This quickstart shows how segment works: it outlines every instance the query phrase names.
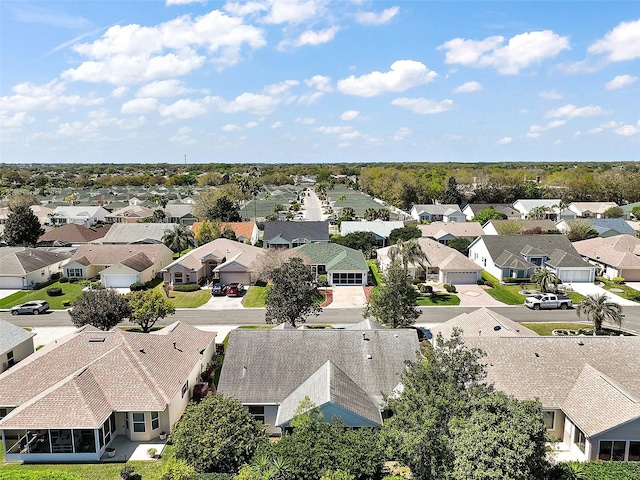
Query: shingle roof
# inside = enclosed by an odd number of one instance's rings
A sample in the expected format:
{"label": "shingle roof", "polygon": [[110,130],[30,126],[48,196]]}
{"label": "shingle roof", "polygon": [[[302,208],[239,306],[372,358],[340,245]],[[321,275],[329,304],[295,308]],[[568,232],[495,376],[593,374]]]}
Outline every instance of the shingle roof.
{"label": "shingle roof", "polygon": [[601,214],[610,208],[618,206],[615,202],[574,202],[569,205],[568,209],[578,214],[582,214],[582,212],[588,212]]}
{"label": "shingle roof", "polygon": [[182,322],[176,322],[157,332],[147,334],[127,332],[120,330],[105,332],[92,328],[83,328],[53,344],[47,345],[0,376],[0,406],[18,406],[0,422],[0,428],[97,428],[112,411],[162,411],[181,390],[186,378],[200,360],[200,352],[214,341],[216,333],[203,331]]}
{"label": "shingle roof", "polygon": [[38,239],[38,243],[51,242],[57,242],[73,244],[78,243],[88,243],[100,239],[109,232],[111,226],[106,226],[98,228],[88,228],[77,224],[69,223],[59,227],[55,228],[44,234]]}
{"label": "shingle roof", "polygon": [[35,336],[35,334],[4,320],[0,319],[0,354],[4,354],[26,340]]}
{"label": "shingle roof", "polygon": [[451,336],[454,328],[460,328],[463,332],[463,337],[479,336],[486,337],[521,337],[538,336],[537,333],[502,315],[490,310],[485,307],[482,307],[477,310],[459,315],[430,329],[431,332],[434,336],[440,333],[446,338]]}
{"label": "shingle roof", "polygon": [[329,242],[329,222],[325,221],[277,221],[275,222],[265,222],[263,238],[265,243],[277,237],[281,237],[289,242],[292,242],[297,239],[304,239],[313,242]]}
{"label": "shingle roof", "polygon": [[107,218],[115,218],[119,217],[130,218],[147,218],[152,216],[155,210],[139,205],[128,205],[106,215]]}
{"label": "shingle roof", "polygon": [[[530,212],[533,208],[538,207],[545,207],[552,208],[557,205],[561,204],[561,199],[518,199],[512,204],[513,208],[524,213]],[[520,205],[521,209],[516,208]]]}
{"label": "shingle roof", "polygon": [[555,251],[565,252],[578,258],[572,259],[573,266],[589,267],[588,263],[579,259],[579,255],[567,237],[563,235],[484,235],[480,237],[497,265],[501,265],[508,266],[504,262],[506,252],[517,257],[522,252],[535,250],[539,252],[543,252],[549,258],[559,259],[560,253]]}
{"label": "shingle roof", "polygon": [[508,217],[520,217],[520,212],[512,208],[512,204],[468,204],[465,209],[469,208],[474,216],[479,212],[488,208],[492,208],[498,212],[502,213]]}
{"label": "shingle roof", "polygon": [[556,225],[550,220],[535,220],[527,219],[511,220],[501,219],[499,220],[491,220],[486,224],[492,224],[499,232],[499,226],[506,224],[511,224],[515,222],[522,226],[522,231],[532,230],[538,228],[543,232],[552,231],[557,231]]}
{"label": "shingle roof", "polygon": [[[238,239],[243,238],[251,240],[255,226],[255,222],[251,221],[245,222],[225,222],[221,223],[221,228],[224,229],[228,227],[232,229]],[[203,222],[194,222],[190,230],[195,234],[202,223]]]}
{"label": "shingle roof", "polygon": [[24,275],[64,260],[68,259],[70,255],[61,252],[49,251],[48,249],[23,247],[0,247],[0,275]]}
{"label": "shingle roof", "polygon": [[137,255],[142,252],[152,263],[156,263],[160,257],[170,251],[164,244],[138,245],[140,244],[121,245],[87,244],[80,246],[71,258],[71,261],[77,261],[85,265],[112,265],[120,263]]}
{"label": "shingle roof", "polygon": [[177,259],[162,270],[168,270],[177,265],[180,265],[193,270],[197,270],[202,266],[203,260],[206,256],[211,256],[216,258],[218,262],[228,261],[232,259],[237,263],[243,265],[248,272],[257,267],[257,263],[262,257],[266,253],[264,249],[225,238],[218,238],[189,252],[183,256]]}
{"label": "shingle roof", "polygon": [[310,260],[313,265],[326,265],[327,271],[367,271],[368,267],[365,258],[361,251],[333,243],[310,243],[295,248],[294,250],[303,252]]}
{"label": "shingle roof", "polygon": [[402,228],[405,226],[403,221],[383,221],[378,220],[374,221],[342,221],[340,224],[340,234],[344,236],[350,233],[361,232],[372,232],[383,238],[388,238],[390,234],[394,229]]}
{"label": "shingle roof", "polygon": [[450,234],[456,237],[466,237],[471,239],[483,234],[482,225],[477,222],[432,222],[431,224],[425,225],[418,225],[423,237],[428,237],[441,238],[445,234]]}
{"label": "shingle roof", "polygon": [[193,206],[189,204],[168,204],[165,209],[165,212],[168,217],[174,217],[179,218],[186,217],[191,216],[189,217],[194,217],[193,212]]}
{"label": "shingle roof", "polygon": [[[417,239],[422,250],[426,255],[428,260],[423,262],[427,266],[439,267],[444,270],[482,271],[482,269],[470,259],[456,250],[429,238],[422,237]],[[377,250],[378,258],[383,257],[387,257],[390,247],[385,247]]]}
{"label": "shingle roof", "polygon": [[457,212],[462,213],[459,206],[455,204],[416,204],[411,208],[414,208],[418,214],[423,212],[428,213],[434,215],[448,215],[452,213]]}
{"label": "shingle roof", "polygon": [[634,236],[625,234],[604,238],[594,238],[573,243],[575,248],[581,255],[618,268],[633,268],[640,267],[640,239]]}
{"label": "shingle roof", "polygon": [[613,230],[621,234],[628,234],[635,235],[636,232],[627,221],[622,218],[589,218],[583,220],[588,222],[600,233],[604,232],[608,230]]}
{"label": "shingle roof", "polygon": [[126,224],[114,224],[106,235],[102,238],[101,243],[108,244],[127,244],[153,241],[158,243],[162,243],[162,239],[166,231],[171,229],[176,225],[171,223],[140,223]]}

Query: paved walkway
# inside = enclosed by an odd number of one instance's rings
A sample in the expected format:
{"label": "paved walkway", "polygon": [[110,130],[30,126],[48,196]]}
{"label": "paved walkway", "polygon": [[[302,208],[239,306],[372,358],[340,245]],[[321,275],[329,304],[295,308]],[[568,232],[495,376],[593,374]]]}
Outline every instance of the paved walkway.
{"label": "paved walkway", "polygon": [[638,306],[638,303],[618,296],[592,283],[574,283],[570,285],[574,291],[584,296],[589,295],[600,294],[604,293],[610,301],[614,302],[622,306]]}
{"label": "paved walkway", "polygon": [[479,307],[504,306],[504,304],[490,296],[483,287],[476,284],[472,284],[468,285],[456,285],[457,295],[460,299],[460,307]]}
{"label": "paved walkway", "polygon": [[21,290],[9,289],[0,289],[0,299],[6,298],[7,297]]}
{"label": "paved walkway", "polygon": [[213,296],[204,304],[196,308],[206,310],[229,310],[242,309],[246,308],[242,304],[242,298],[246,293],[247,287],[245,287],[245,290],[242,296],[235,297],[219,296]]}
{"label": "paved walkway", "polygon": [[360,308],[364,307],[366,300],[363,286],[337,286],[333,288],[333,302],[325,308],[327,309],[338,308]]}

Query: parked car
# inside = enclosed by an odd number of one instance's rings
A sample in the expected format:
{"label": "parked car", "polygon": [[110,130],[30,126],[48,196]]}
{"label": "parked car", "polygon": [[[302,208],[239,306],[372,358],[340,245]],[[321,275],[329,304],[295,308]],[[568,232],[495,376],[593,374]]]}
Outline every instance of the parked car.
{"label": "parked car", "polygon": [[214,296],[224,296],[225,294],[225,288],[226,286],[220,283],[215,283],[212,288],[211,293]]}
{"label": "parked car", "polygon": [[564,310],[572,306],[572,300],[566,296],[551,294],[539,294],[525,299],[525,306],[534,310],[545,309],[555,309],[559,308]]}
{"label": "parked car", "polygon": [[225,289],[225,294],[228,296],[232,297],[241,295],[244,290],[244,285],[240,283],[232,283],[228,285],[227,285]]}
{"label": "parked car", "polygon": [[12,315],[16,315],[26,313],[36,315],[46,312],[49,308],[48,302],[39,300],[25,303],[21,305],[15,306],[10,309]]}

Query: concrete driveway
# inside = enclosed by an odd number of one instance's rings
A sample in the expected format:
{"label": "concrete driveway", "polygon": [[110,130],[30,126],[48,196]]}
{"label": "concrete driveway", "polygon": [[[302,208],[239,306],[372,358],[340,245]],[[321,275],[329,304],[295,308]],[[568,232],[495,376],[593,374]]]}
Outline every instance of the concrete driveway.
{"label": "concrete driveway", "polygon": [[611,293],[604,289],[592,283],[575,283],[571,284],[573,291],[585,296],[604,293],[611,302],[614,302],[622,306],[638,306],[639,304],[630,300],[623,298]]}
{"label": "concrete driveway", "polygon": [[366,302],[364,290],[363,286],[337,286],[333,288],[333,302],[325,308],[327,309],[336,308],[363,308]]}
{"label": "concrete driveway", "polygon": [[504,306],[504,304],[490,296],[484,288],[476,284],[471,284],[467,285],[456,285],[457,295],[460,299],[460,306],[482,307],[500,306]]}
{"label": "concrete driveway", "polygon": [[203,305],[197,308],[199,309],[210,310],[222,310],[241,309],[245,308],[242,304],[242,298],[246,292],[244,289],[241,296],[236,297],[218,296],[213,296]]}
{"label": "concrete driveway", "polygon": [[21,290],[9,289],[0,289],[0,299],[6,298],[7,297],[15,293],[20,291]]}

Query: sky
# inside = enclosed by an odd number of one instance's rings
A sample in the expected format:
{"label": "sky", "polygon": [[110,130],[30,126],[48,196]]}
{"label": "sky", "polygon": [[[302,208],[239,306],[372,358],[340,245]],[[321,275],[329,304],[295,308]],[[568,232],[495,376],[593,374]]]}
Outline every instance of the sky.
{"label": "sky", "polygon": [[58,1],[3,0],[0,4],[0,163],[229,163],[454,162],[640,161],[640,1],[462,1],[252,0],[247,2],[198,0]]}

